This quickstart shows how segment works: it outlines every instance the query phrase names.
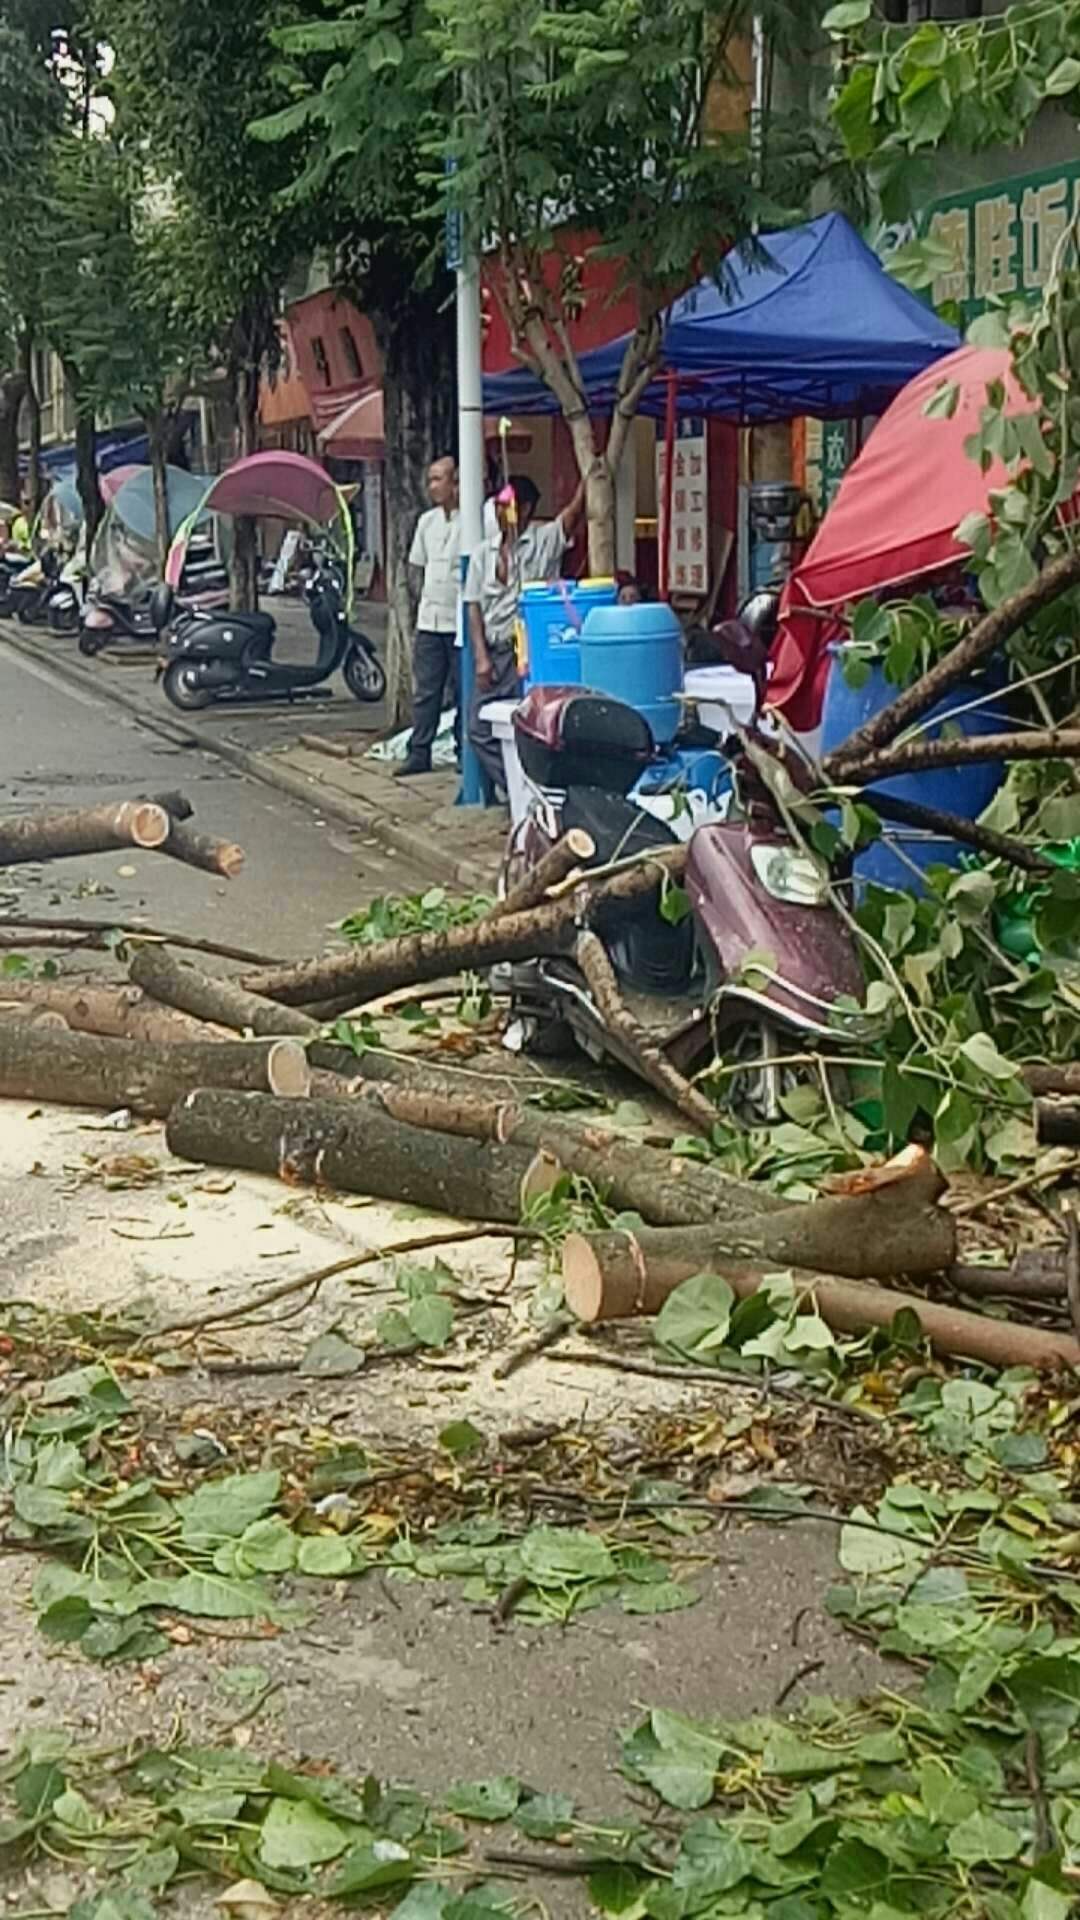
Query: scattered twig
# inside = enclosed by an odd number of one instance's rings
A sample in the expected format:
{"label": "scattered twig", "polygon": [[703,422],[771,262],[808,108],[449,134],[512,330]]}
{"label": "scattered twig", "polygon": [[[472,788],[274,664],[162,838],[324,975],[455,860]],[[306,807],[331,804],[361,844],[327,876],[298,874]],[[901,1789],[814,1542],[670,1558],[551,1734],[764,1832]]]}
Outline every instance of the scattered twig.
{"label": "scattered twig", "polygon": [[503,1380],[516,1371],[530,1359],[538,1355],[568,1332],[575,1322],[569,1313],[561,1312],[556,1314],[541,1327],[527,1334],[513,1345],[494,1365],[491,1376],[495,1379]]}
{"label": "scattered twig", "polygon": [[175,1334],[199,1332],[211,1326],[231,1325],[258,1313],[266,1306],[307,1288],[317,1289],[327,1280],[352,1269],[412,1253],[483,1238],[505,1237],[507,1228],[485,1225],[413,1237],[378,1248],[365,1249],[342,1258],[326,1266],[282,1282],[233,1305],[214,1309],[202,1314],[172,1321],[140,1338],[129,1351],[133,1356],[150,1343],[157,1343]]}
{"label": "scattered twig", "polygon": [[612,1864],[610,1854],[584,1855],[570,1855],[562,1853],[532,1852],[493,1848],[484,1850],[484,1859],[494,1864],[505,1866],[515,1866],[523,1870],[575,1877],[588,1875]]}
{"label": "scattered twig", "polygon": [[497,1625],[505,1625],[529,1589],[531,1583],[527,1575],[519,1575],[508,1583],[501,1591],[492,1608],[492,1618]]}
{"label": "scattered twig", "polygon": [[951,1204],[947,1196],[943,1203],[955,1219],[974,1217],[988,1206],[1013,1195],[1046,1185],[1061,1179],[1069,1166],[1063,1162],[1052,1167],[1037,1167],[1030,1169],[1003,1185],[997,1185],[994,1189],[957,1204]]}
{"label": "scattered twig", "polygon": [[287,1683],[283,1677],[269,1681],[261,1690],[257,1698],[233,1718],[222,1725],[215,1727],[215,1737],[221,1739],[229,1735],[241,1726],[256,1718],[271,1697],[276,1693],[284,1689]]}
{"label": "scattered twig", "polygon": [[276,966],[284,963],[245,949],[194,936],[104,919],[87,919],[46,916],[32,917],[5,913],[0,916],[0,927],[74,933],[84,935],[120,937],[124,940],[141,940],[172,945],[253,966]]}
{"label": "scattered twig", "polygon": [[775,1709],[781,1708],[791,1694],[800,1683],[822,1669],[825,1663],[823,1659],[817,1658],[808,1661],[799,1666],[776,1694],[773,1705]]}
{"label": "scattered twig", "polygon": [[731,1384],[761,1396],[773,1394],[813,1404],[838,1415],[880,1426],[879,1417],[861,1408],[810,1393],[799,1387],[778,1385],[774,1379],[744,1373],[736,1369],[663,1363],[596,1350],[562,1349],[548,1356],[553,1361],[598,1366],[648,1377],[690,1383]]}

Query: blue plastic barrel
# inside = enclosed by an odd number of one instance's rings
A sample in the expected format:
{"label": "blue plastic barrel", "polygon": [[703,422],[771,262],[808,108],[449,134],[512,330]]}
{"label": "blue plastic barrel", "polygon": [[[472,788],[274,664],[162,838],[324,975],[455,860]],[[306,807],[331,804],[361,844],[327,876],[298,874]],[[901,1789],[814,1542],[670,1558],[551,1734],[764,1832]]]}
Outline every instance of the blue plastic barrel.
{"label": "blue plastic barrel", "polygon": [[[885,823],[883,837],[855,858],[855,875],[860,880],[919,893],[923,889],[913,868],[922,871],[933,865],[955,866],[969,848],[953,840]],[[967,766],[925,770],[878,783],[880,792],[954,813],[961,818],[975,819],[992,800],[1006,774],[1002,762],[986,761]],[[889,683],[880,667],[872,668],[868,679],[856,689],[845,680],[839,646],[833,649],[822,714],[821,754],[832,752],[858,728],[895,699],[898,689]],[[922,718],[923,738],[939,738],[945,724],[971,737],[1010,730],[1011,722],[1003,702],[970,707],[972,701],[991,692],[1004,692],[1006,681],[1005,665],[994,660],[985,673],[954,688]]]}
{"label": "blue plastic barrel", "polygon": [[580,648],[582,683],[619,700],[637,709],[648,720],[658,744],[672,740],[679,722],[680,708],[675,696],[682,684],[682,627],[670,607],[662,603],[602,606],[590,613],[582,630]]}
{"label": "blue plastic barrel", "polygon": [[580,638],[585,619],[593,609],[614,604],[617,590],[613,579],[598,578],[580,581],[562,580],[524,584],[519,605],[526,632],[528,655],[527,671],[522,676],[525,685],[582,685]]}

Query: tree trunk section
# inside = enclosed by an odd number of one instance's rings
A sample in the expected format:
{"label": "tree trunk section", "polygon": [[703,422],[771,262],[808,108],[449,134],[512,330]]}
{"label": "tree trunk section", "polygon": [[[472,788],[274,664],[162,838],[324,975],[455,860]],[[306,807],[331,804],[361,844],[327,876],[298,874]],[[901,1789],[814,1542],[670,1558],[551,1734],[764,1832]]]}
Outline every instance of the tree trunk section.
{"label": "tree trunk section", "polygon": [[[105,510],[100,484],[96,453],[96,424],[94,410],[77,399],[75,433],[76,484],[83,510],[87,559],[91,560],[95,537]],[[71,386],[75,387],[70,370],[65,366],[65,376]]]}
{"label": "tree trunk section", "polygon": [[233,981],[213,976],[179,961],[160,946],[147,944],[137,947],[129,963],[129,977],[136,986],[160,1002],[198,1020],[264,1036],[290,1035],[305,1038],[319,1035],[319,1023],[300,1011],[247,992]]}
{"label": "tree trunk section", "polygon": [[25,390],[25,375],[21,369],[14,369],[0,375],[0,496],[12,504],[18,504],[21,498],[19,455],[19,421]]}
{"label": "tree trunk section", "polygon": [[1080,1147],[1080,1105],[1077,1101],[1039,1100],[1035,1107],[1037,1141],[1040,1145]]}
{"label": "tree trunk section", "polygon": [[871,753],[843,768],[841,778],[844,784],[861,786],[870,782],[912,772],[979,763],[990,760],[1074,759],[1080,757],[1080,728],[964,737],[919,738]]}
{"label": "tree trunk section", "polygon": [[[1063,1334],[997,1320],[889,1290],[822,1275],[797,1280],[800,1300],[816,1309],[834,1331],[860,1334],[874,1327],[888,1330],[899,1311],[913,1311],[934,1352],[976,1360],[993,1366],[1080,1367],[1080,1342]],[[615,1317],[618,1312],[654,1314],[679,1283],[673,1264],[654,1263],[644,1243],[651,1236],[641,1231],[608,1234],[570,1234],[563,1247],[563,1277],[567,1306],[586,1322]],[[706,1242],[692,1272],[718,1272],[741,1300],[753,1296],[771,1273],[769,1267],[733,1264],[724,1252],[715,1257]]]}
{"label": "tree trunk section", "polygon": [[397,987],[452,976],[463,968],[479,970],[499,960],[551,955],[570,950],[583,919],[600,926],[641,904],[657,891],[662,877],[677,879],[685,869],[687,850],[685,844],[664,849],[610,876],[590,891],[586,875],[581,887],[529,911],[442,931],[401,936],[341,955],[324,956],[293,966],[262,970],[245,977],[247,990],[293,1005],[326,1001],[345,1010]]}
{"label": "tree trunk section", "polygon": [[237,877],[246,859],[242,847],[196,831],[172,818],[168,837],[163,850],[170,856],[191,867],[229,879]]}
{"label": "tree trunk section", "polygon": [[0,1097],[108,1109],[126,1108],[145,1117],[164,1118],[179,1099],[195,1087],[226,1087],[267,1091],[294,1098],[307,1095],[311,1078],[304,1052],[293,1040],[188,1042],[159,1046],[140,1041],[104,1038],[90,1034],[40,1032],[14,1027],[0,1030]]}
{"label": "tree trunk section", "polygon": [[27,467],[24,491],[28,516],[31,520],[36,516],[44,495],[41,465],[41,407],[34,378],[32,338],[28,332],[22,340],[22,357],[25,382],[24,404],[26,412]]}
{"label": "tree trunk section", "polygon": [[16,820],[0,821],[0,866],[91,854],[134,846],[144,850],[160,850],[168,840],[172,823],[167,812],[155,803],[130,801],[68,812],[31,814]]}
{"label": "tree trunk section", "polygon": [[[255,611],[258,607],[258,555],[257,522],[251,515],[240,515],[233,523],[233,542],[229,566],[230,606],[236,611]],[[259,371],[246,359],[234,369],[232,386],[233,408],[238,458],[246,458],[258,450],[258,415]]]}
{"label": "tree trunk section", "polygon": [[171,1045],[184,1041],[209,1042],[215,1038],[214,1029],[202,1021],[150,1000],[136,987],[103,986],[88,982],[10,980],[0,981],[0,1006],[15,1003],[58,1013],[72,1031],[114,1038],[132,1039],[156,1045]]}
{"label": "tree trunk section", "polygon": [[606,455],[595,456],[586,477],[586,503],[589,572],[592,577],[613,578],[616,571],[615,485],[612,471]]}
{"label": "tree trunk section", "polygon": [[147,430],[155,515],[155,539],[159,575],[164,577],[172,535],[168,496],[166,428],[165,417],[159,412],[144,417]]}
{"label": "tree trunk section", "polygon": [[715,1105],[685,1078],[667,1057],[646,1029],[635,1019],[623,999],[616,975],[603,945],[595,933],[584,931],[575,942],[574,955],[590,989],[604,1023],[618,1039],[634,1063],[641,1078],[656,1089],[698,1132],[711,1136],[717,1118]]}
{"label": "tree trunk section", "polygon": [[407,725],[411,710],[411,662],[413,623],[406,561],[418,513],[427,505],[426,474],[432,460],[456,448],[456,349],[453,305],[438,298],[441,287],[418,301],[405,296],[391,310],[376,310],[372,316],[383,357],[385,563],[389,623],[387,659],[389,720],[393,726]]}
{"label": "tree trunk section", "polygon": [[1035,1096],[1060,1094],[1080,1099],[1080,1063],[1073,1062],[1057,1066],[1031,1065],[1021,1068],[1021,1076],[1028,1090]]}
{"label": "tree trunk section", "polygon": [[421,1133],[378,1111],[341,1100],[280,1101],[261,1094],[240,1095],[201,1090],[185,1095],[169,1116],[166,1135],[170,1150],[185,1159],[266,1173],[294,1184],[311,1184],[410,1204],[453,1217],[517,1223],[529,1200],[550,1189],[559,1173],[557,1165],[516,1146],[491,1146],[479,1153],[474,1143],[448,1135]]}

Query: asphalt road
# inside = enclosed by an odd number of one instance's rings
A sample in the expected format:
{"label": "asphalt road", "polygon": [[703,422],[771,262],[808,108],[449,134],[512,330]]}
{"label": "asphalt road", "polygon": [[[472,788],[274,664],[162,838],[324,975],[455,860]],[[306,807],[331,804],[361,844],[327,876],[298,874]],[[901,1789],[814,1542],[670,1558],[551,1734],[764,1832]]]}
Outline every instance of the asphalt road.
{"label": "asphalt road", "polygon": [[193,825],[244,846],[248,860],[239,878],[226,883],[153,854],[119,852],[51,863],[45,868],[8,868],[0,878],[0,912],[108,915],[164,926],[289,958],[317,950],[332,939],[332,924],[379,893],[417,891],[430,883],[404,860],[341,825],[321,819],[316,809],[261,786],[205,751],[174,746],[112,705],[70,687],[43,667],[35,667],[0,642],[0,811],[18,813],[46,807],[76,807],[179,787],[196,809]]}

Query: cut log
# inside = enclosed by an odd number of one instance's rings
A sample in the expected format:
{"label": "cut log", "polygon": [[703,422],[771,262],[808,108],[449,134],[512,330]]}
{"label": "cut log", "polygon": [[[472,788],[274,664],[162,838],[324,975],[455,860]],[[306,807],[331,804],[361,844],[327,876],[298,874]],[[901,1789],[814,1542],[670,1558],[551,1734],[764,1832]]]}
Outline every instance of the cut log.
{"label": "cut log", "polygon": [[171,824],[170,815],[162,806],[149,801],[125,801],[86,809],[33,813],[22,818],[0,821],[0,866],[93,854],[133,846],[146,850],[158,850],[168,840]]}
{"label": "cut log", "polygon": [[19,1004],[55,1012],[71,1030],[105,1037],[134,1039],[159,1045],[170,1045],[185,1041],[207,1042],[225,1035],[202,1022],[147,999],[136,986],[116,987],[87,982],[7,980],[0,983],[0,1004]]}
{"label": "cut log", "polygon": [[622,996],[614,969],[602,944],[594,932],[586,930],[575,941],[574,955],[592,993],[602,1019],[630,1056],[643,1080],[654,1087],[698,1132],[711,1136],[719,1118],[714,1104],[685,1078],[631,1013]]}
{"label": "cut log", "polygon": [[279,1101],[263,1094],[232,1094],[205,1088],[182,1097],[168,1118],[166,1137],[171,1151],[188,1160],[263,1172],[295,1184],[308,1183],[407,1203],[452,1216],[517,1224],[529,1203],[552,1188],[561,1171],[554,1160],[515,1146],[489,1146],[479,1151],[475,1143],[449,1135],[419,1132],[372,1108],[340,1100]]}
{"label": "cut log", "polygon": [[[1022,1365],[1077,1368],[1080,1364],[1080,1341],[1059,1333],[992,1319],[906,1294],[822,1275],[798,1276],[799,1297],[838,1332],[860,1334],[871,1328],[888,1329],[899,1311],[914,1312],[931,1347],[938,1353],[968,1358],[999,1367]],[[639,1232],[598,1235],[570,1234],[563,1246],[563,1274],[566,1302],[585,1321],[611,1317],[606,1306],[616,1293],[622,1301],[628,1292],[641,1301],[655,1296],[658,1282]],[[726,1280],[739,1299],[752,1297],[774,1269],[713,1259],[706,1244],[692,1271],[716,1271]],[[656,1311],[642,1304],[630,1306],[629,1311]]]}
{"label": "cut log", "polygon": [[174,821],[183,822],[192,818],[195,810],[188,796],[178,790],[169,790],[164,792],[138,797],[148,799],[165,810]]}
{"label": "cut log", "polygon": [[149,1117],[163,1118],[189,1089],[200,1086],[266,1090],[293,1098],[308,1094],[311,1072],[304,1051],[294,1040],[185,1042],[167,1046],[74,1033],[38,1032],[31,1028],[0,1025],[0,1097],[110,1110],[124,1108]]}
{"label": "cut log", "polygon": [[1034,1064],[1026,1066],[1021,1070],[1021,1076],[1029,1091],[1035,1096],[1062,1095],[1080,1098],[1080,1063],[1068,1063],[1061,1065],[1044,1065]]}
{"label": "cut log", "polygon": [[931,738],[920,736],[880,750],[844,768],[841,778],[843,784],[858,786],[912,772],[974,764],[989,760],[1075,759],[1080,757],[1080,729],[1067,729],[986,735]]}
{"label": "cut log", "polygon": [[1034,849],[1016,838],[941,809],[865,789],[861,799],[884,821],[908,826],[953,839],[993,858],[1001,858],[1026,871],[1045,873],[1053,870],[1052,863]]}
{"label": "cut log", "polygon": [[28,1003],[13,1004],[6,1001],[0,1001],[0,1020],[7,1022],[20,1022],[38,1031],[70,1031],[69,1024],[61,1013],[53,1009]]}
{"label": "cut log", "polygon": [[1022,1249],[1010,1269],[998,1269],[976,1265],[962,1264],[951,1269],[947,1276],[950,1285],[958,1291],[977,1298],[1004,1298],[1054,1301],[1064,1297],[1066,1289],[1065,1263],[1060,1247]]}
{"label": "cut log", "polygon": [[1080,1147],[1080,1103],[1054,1100],[1041,1100],[1036,1103],[1036,1138],[1039,1145]]}
{"label": "cut log", "polygon": [[288,1035],[305,1038],[319,1035],[319,1024],[301,1011],[249,993],[232,980],[215,977],[179,961],[164,948],[153,943],[137,946],[129,963],[129,976],[133,983],[155,999],[190,1016],[238,1031],[249,1031],[261,1035]]}
{"label": "cut log", "polygon": [[293,1005],[325,1001],[344,1012],[396,987],[450,977],[464,969],[481,970],[502,960],[527,959],[569,951],[584,921],[600,928],[654,894],[665,875],[676,879],[684,871],[688,848],[682,844],[653,852],[593,888],[587,873],[570,894],[528,911],[440,931],[416,933],[364,946],[345,954],[320,957],[295,966],[264,970],[247,976],[243,983],[250,991]]}
{"label": "cut log", "polygon": [[548,851],[534,867],[530,869],[493,909],[488,919],[496,919],[543,904],[550,891],[577,871],[586,867],[596,857],[596,848],[591,836],[581,828],[568,830]]}
{"label": "cut log", "polygon": [[244,863],[245,855],[242,847],[196,831],[174,819],[162,851],[186,865],[230,879],[238,875]]}

